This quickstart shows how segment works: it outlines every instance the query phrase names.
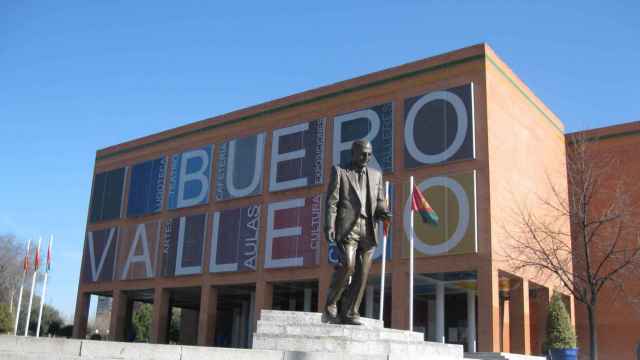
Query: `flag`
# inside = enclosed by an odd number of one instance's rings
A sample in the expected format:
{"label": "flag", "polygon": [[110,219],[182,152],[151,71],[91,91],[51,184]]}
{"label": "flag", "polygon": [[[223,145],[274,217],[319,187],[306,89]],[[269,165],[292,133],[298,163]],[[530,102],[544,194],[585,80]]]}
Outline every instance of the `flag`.
{"label": "flag", "polygon": [[48,246],[46,260],[46,272],[49,272],[51,267],[51,258],[52,260],[51,251],[51,241],[50,239]]}
{"label": "flag", "polygon": [[36,249],[34,259],[34,271],[38,271],[40,265],[40,261],[39,246]]}
{"label": "flag", "polygon": [[26,273],[28,270],[29,266],[28,253],[28,249],[24,257],[23,264],[23,271]]}
{"label": "flag", "polygon": [[386,219],[384,220],[383,221],[383,226],[384,236],[387,238],[390,225],[390,219]]}
{"label": "flag", "polygon": [[420,189],[414,184],[412,195],[412,209],[420,214],[423,222],[433,225],[438,225],[439,217],[429,204],[423,195]]}
{"label": "flag", "polygon": [[[387,237],[390,226],[391,221],[390,218],[387,218],[383,220],[383,232],[385,237]],[[385,209],[389,209],[389,188],[388,190],[389,185],[387,181],[386,186],[385,205]]]}

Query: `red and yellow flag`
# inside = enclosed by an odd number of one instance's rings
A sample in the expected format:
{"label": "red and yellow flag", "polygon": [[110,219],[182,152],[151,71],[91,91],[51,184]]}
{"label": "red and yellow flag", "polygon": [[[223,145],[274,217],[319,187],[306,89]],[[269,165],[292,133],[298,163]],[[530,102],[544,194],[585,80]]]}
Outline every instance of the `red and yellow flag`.
{"label": "red and yellow flag", "polygon": [[427,201],[423,195],[420,189],[414,184],[412,195],[412,209],[420,214],[423,222],[433,225],[438,225],[439,219],[438,215],[432,208]]}
{"label": "red and yellow flag", "polygon": [[[385,237],[389,236],[388,235],[389,230],[391,221],[390,218],[387,218],[383,220],[383,232]],[[387,188],[386,192],[387,192],[385,200],[385,208],[388,209],[389,209],[389,200],[388,195],[389,197],[388,190],[388,181],[387,184]]]}
{"label": "red and yellow flag", "polygon": [[28,254],[28,250],[24,257],[23,264],[23,271],[26,272],[28,271],[29,265]]}
{"label": "red and yellow flag", "polygon": [[388,233],[390,225],[390,219],[386,219],[384,220],[383,221],[383,228],[385,238],[387,235],[388,237]]}
{"label": "red and yellow flag", "polygon": [[46,261],[46,272],[49,272],[51,267],[52,256],[51,251],[51,241],[49,241],[47,252]]}
{"label": "red and yellow flag", "polygon": [[34,271],[38,271],[40,264],[40,260],[39,247],[36,247],[36,249],[34,259]]}

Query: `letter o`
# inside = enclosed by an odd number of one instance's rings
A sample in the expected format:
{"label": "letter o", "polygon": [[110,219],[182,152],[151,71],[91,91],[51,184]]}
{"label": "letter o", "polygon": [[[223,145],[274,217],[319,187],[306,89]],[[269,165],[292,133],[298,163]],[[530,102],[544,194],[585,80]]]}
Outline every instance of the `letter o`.
{"label": "letter o", "polygon": [[[448,252],[461,242],[468,227],[470,219],[470,215],[469,202],[464,188],[455,180],[449,177],[441,176],[429,178],[418,185],[420,191],[425,191],[430,188],[436,186],[443,186],[451,190],[455,196],[459,207],[458,214],[459,219],[457,227],[451,237],[441,244],[431,245],[425,243],[414,233],[414,245],[416,249],[425,254],[430,255],[437,255]],[[410,211],[411,201],[410,196],[405,203],[403,222],[405,232],[408,236],[411,232],[410,225]]]}
{"label": "letter o", "polygon": [[[425,164],[433,164],[443,162],[455,154],[463,144],[467,131],[467,110],[462,100],[454,93],[447,91],[434,91],[423,96],[412,106],[407,115],[404,132],[406,148],[413,158],[418,161]],[[413,131],[418,112],[427,104],[436,100],[442,100],[451,104],[454,108],[457,118],[457,132],[455,137],[450,146],[440,153],[436,154],[426,154],[419,150],[415,142]]]}

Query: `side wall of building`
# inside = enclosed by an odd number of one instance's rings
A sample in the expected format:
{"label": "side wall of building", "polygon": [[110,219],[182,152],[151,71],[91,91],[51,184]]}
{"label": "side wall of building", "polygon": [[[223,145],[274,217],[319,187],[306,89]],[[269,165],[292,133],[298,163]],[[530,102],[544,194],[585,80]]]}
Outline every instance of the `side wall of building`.
{"label": "side wall of building", "polygon": [[[602,359],[637,359],[640,343],[640,279],[637,270],[627,269],[623,277],[624,291],[610,283],[599,295],[597,309],[598,356]],[[640,175],[640,163],[638,159],[638,150],[640,146],[640,122],[625,124],[583,132],[585,137],[592,140],[588,144],[589,150],[611,160],[611,171],[601,184],[604,196],[604,202],[600,201],[595,205],[596,211],[604,208],[606,202],[611,199],[612,187],[619,182],[623,180],[623,186],[629,197],[631,208],[640,209],[640,189],[637,184],[637,180]],[[589,332],[587,311],[585,306],[576,304],[576,327],[581,353],[587,355],[589,351]],[[625,237],[625,245],[637,246],[637,237]],[[594,254],[599,253],[597,241],[593,249]],[[570,139],[574,134],[570,134],[566,137]]]}
{"label": "side wall of building", "polygon": [[[488,52],[486,58],[487,76],[488,142],[490,190],[492,277],[494,282],[499,282],[501,293],[494,293],[494,304],[500,308],[494,308],[494,329],[502,329],[502,344],[493,345],[505,351],[540,353],[546,309],[530,309],[529,293],[536,294],[533,290],[542,287],[554,289],[558,286],[547,276],[541,276],[531,271],[515,271],[508,260],[511,254],[517,253],[517,239],[521,239],[524,214],[529,213],[541,219],[551,216],[550,208],[543,205],[544,200],[553,203],[566,202],[566,177],[564,134],[563,124],[493,52]],[[568,231],[569,221],[559,225]],[[557,188],[557,193],[552,192],[552,187]],[[570,237],[566,241],[570,246]],[[540,293],[552,293],[546,290]]]}

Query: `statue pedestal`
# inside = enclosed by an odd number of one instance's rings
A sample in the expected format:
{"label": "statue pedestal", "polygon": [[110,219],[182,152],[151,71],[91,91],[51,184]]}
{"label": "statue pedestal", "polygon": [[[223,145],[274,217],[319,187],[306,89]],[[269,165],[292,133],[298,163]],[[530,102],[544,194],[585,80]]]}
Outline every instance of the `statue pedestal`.
{"label": "statue pedestal", "polygon": [[372,359],[402,359],[459,360],[463,359],[463,346],[455,345],[423,341],[423,333],[384,328],[382,321],[362,317],[363,326],[327,324],[321,322],[321,313],[268,310],[262,310],[260,319],[257,325],[257,330],[253,337],[253,349],[308,352],[335,353],[343,354],[346,359],[353,358]]}

